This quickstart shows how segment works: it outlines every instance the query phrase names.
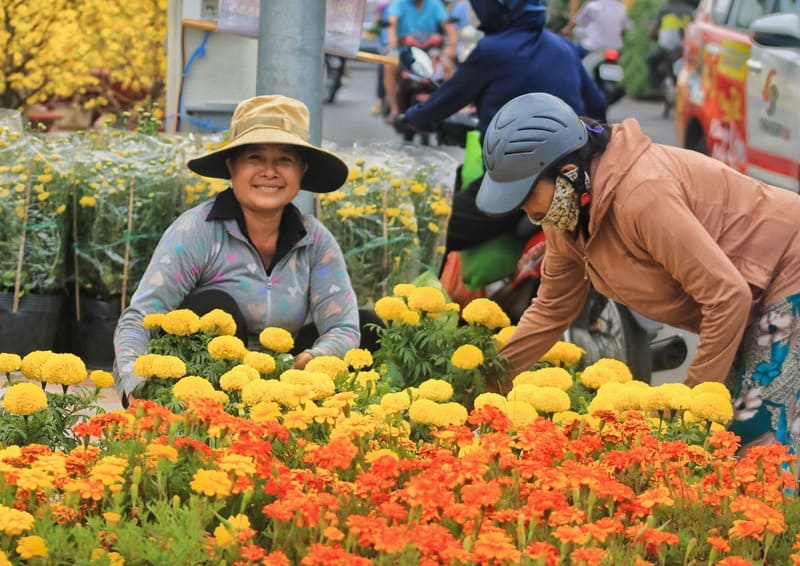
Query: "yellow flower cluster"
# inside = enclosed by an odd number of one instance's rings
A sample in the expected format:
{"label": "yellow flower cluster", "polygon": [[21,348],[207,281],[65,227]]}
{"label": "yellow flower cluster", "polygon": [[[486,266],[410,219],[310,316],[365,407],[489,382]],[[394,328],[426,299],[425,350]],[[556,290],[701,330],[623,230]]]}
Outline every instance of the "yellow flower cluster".
{"label": "yellow flower cluster", "polygon": [[35,384],[31,383],[18,383],[11,386],[4,395],[2,400],[3,408],[10,413],[25,416],[33,414],[46,408],[48,404],[46,395],[42,388]]}
{"label": "yellow flower cluster", "polygon": [[478,324],[490,329],[503,328],[509,326],[510,320],[498,304],[487,298],[478,298],[471,301],[464,308],[461,313],[462,318],[469,324]]}
{"label": "yellow flower cluster", "polygon": [[411,421],[416,423],[440,427],[444,427],[452,425],[463,425],[467,420],[468,414],[466,408],[461,404],[452,402],[446,403],[438,403],[430,399],[421,398],[412,402],[408,409],[408,416]]}
{"label": "yellow flower cluster", "polygon": [[80,383],[86,379],[87,375],[87,370],[84,363],[78,356],[68,353],[52,353],[44,363],[41,368],[41,380],[49,383],[65,385],[75,385]]}
{"label": "yellow flower cluster", "polygon": [[229,335],[223,335],[212,338],[209,342],[207,348],[212,359],[223,360],[243,360],[248,351],[241,339],[235,336]]}
{"label": "yellow flower cluster", "polygon": [[407,304],[408,308],[416,312],[437,314],[443,312],[446,308],[447,301],[441,289],[430,286],[415,287],[407,297]]}
{"label": "yellow flower cluster", "polygon": [[559,388],[546,386],[540,386],[529,384],[523,384],[521,385],[515,385],[508,395],[508,401],[521,401],[530,404],[537,412],[551,414],[563,411],[569,410],[571,404],[570,399],[567,393]]}
{"label": "yellow flower cluster", "polygon": [[134,363],[133,369],[136,374],[144,379],[148,379],[154,377],[162,379],[176,379],[184,376],[186,372],[186,366],[182,359],[175,356],[154,354],[145,354],[138,357]]}
{"label": "yellow flower cluster", "polygon": [[103,370],[94,370],[89,373],[89,378],[97,387],[102,388],[108,388],[114,386],[114,378],[113,374],[107,371]]}
{"label": "yellow flower cluster", "polygon": [[220,388],[224,391],[241,391],[245,385],[253,381],[260,379],[260,373],[256,369],[244,364],[239,364],[223,374],[219,380]]}
{"label": "yellow flower cluster", "polygon": [[536,370],[531,370],[522,372],[515,377],[513,381],[513,386],[516,387],[520,385],[527,384],[544,387],[545,386],[555,387],[564,391],[569,390],[573,384],[573,379],[571,374],[566,370],[560,367],[551,367],[549,368],[543,368]]}
{"label": "yellow flower cluster", "polygon": [[438,402],[444,402],[450,400],[452,397],[454,392],[453,387],[449,382],[441,379],[430,379],[421,383],[417,391],[417,397]]}
{"label": "yellow flower cluster", "polygon": [[631,381],[633,377],[628,367],[621,361],[609,358],[603,358],[587,367],[580,375],[580,380],[583,385],[591,389],[598,389],[606,383],[613,382],[625,383]]}
{"label": "yellow flower cluster", "polygon": [[556,367],[573,366],[577,365],[586,351],[574,344],[562,341],[557,341],[540,359],[540,361],[549,363]]}
{"label": "yellow flower cluster", "polygon": [[20,356],[14,353],[0,353],[0,372],[11,373],[19,370],[22,362]]}
{"label": "yellow flower cluster", "polygon": [[292,335],[286,329],[275,327],[268,327],[263,329],[259,335],[259,340],[262,346],[267,349],[277,353],[285,353],[290,351],[294,345],[294,341]]}
{"label": "yellow flower cluster", "polygon": [[10,536],[17,536],[33,528],[35,523],[34,517],[29,513],[25,511],[21,511],[11,507],[0,505],[0,533]]}
{"label": "yellow flower cluster", "polygon": [[248,351],[242,359],[243,363],[255,369],[261,374],[270,374],[276,369],[276,361],[272,355],[262,352]]}
{"label": "yellow flower cluster", "polygon": [[[332,378],[329,373],[324,372],[311,369],[307,365],[305,370],[289,369],[283,372],[280,377],[280,382],[290,385],[294,385],[299,387],[304,395],[314,400],[327,398],[334,394],[335,390],[335,386]],[[280,399],[274,399],[282,404],[286,404]]]}
{"label": "yellow flower cluster", "polygon": [[43,381],[42,374],[42,368],[44,365],[54,353],[49,350],[34,350],[23,357],[20,364],[20,371],[26,378],[37,381]]}
{"label": "yellow flower cluster", "polygon": [[478,368],[484,362],[484,356],[481,349],[471,344],[465,344],[458,347],[453,353],[451,357],[451,362],[454,367],[464,370],[470,370]]}
{"label": "yellow flower cluster", "polygon": [[237,328],[236,323],[232,315],[220,309],[214,309],[201,316],[199,324],[200,330],[222,336],[231,336],[235,335]]}
{"label": "yellow flower cluster", "polygon": [[371,367],[373,363],[372,355],[369,350],[358,348],[347,351],[344,357],[344,363],[351,368],[356,370],[360,370]]}
{"label": "yellow flower cluster", "polygon": [[178,401],[186,402],[191,399],[198,398],[215,398],[217,393],[212,384],[205,378],[198,376],[185,376],[175,383],[172,387],[172,393],[174,398]]}
{"label": "yellow flower cluster", "polygon": [[187,336],[196,333],[200,330],[200,319],[198,315],[189,309],[178,309],[165,314],[161,320],[161,327],[166,333],[178,336]]}
{"label": "yellow flower cluster", "polygon": [[315,372],[320,372],[325,374],[331,378],[334,378],[341,374],[347,374],[349,369],[347,362],[335,356],[319,356],[312,359],[306,364],[305,369],[306,371]]}

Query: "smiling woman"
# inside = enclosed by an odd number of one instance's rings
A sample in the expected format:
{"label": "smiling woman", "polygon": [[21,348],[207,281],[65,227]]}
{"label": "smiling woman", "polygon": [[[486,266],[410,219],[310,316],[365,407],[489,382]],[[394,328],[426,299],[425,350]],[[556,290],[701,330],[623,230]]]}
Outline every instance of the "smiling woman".
{"label": "smiling woman", "polygon": [[187,162],[190,169],[203,176],[230,180],[231,188],[185,212],[164,232],[129,306],[121,316],[115,334],[115,371],[119,393],[130,394],[143,378],[134,372],[134,361],[146,351],[151,332],[141,324],[146,315],[184,308],[201,315],[219,308],[231,314],[236,322],[235,334],[254,348],[259,348],[258,333],[266,327],[281,327],[295,336],[294,367],[303,368],[314,356],[329,355],[341,356],[359,344],[370,349],[372,332],[361,332],[360,322],[379,322],[376,317],[360,313],[340,247],[326,227],[317,218],[302,213],[291,203],[301,188],[321,194],[335,190],[345,182],[349,169],[340,158],[308,142],[309,109],[298,100],[276,95],[249,98],[238,105],[232,117],[229,144]]}

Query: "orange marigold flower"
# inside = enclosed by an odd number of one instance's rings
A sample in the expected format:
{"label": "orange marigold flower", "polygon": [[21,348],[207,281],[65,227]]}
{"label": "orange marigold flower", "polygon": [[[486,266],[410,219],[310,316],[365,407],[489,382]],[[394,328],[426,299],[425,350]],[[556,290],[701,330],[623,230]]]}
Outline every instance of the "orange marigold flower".
{"label": "orange marigold flower", "polygon": [[716,563],[715,566],[753,566],[753,563],[743,557],[734,555],[726,557]]}
{"label": "orange marigold flower", "polygon": [[601,564],[606,554],[605,548],[587,547],[585,548],[578,548],[570,553],[570,557],[573,564],[584,564],[588,566],[596,566]]}
{"label": "orange marigold flower", "polygon": [[559,559],[559,551],[555,546],[547,542],[541,541],[537,541],[529,544],[525,549],[525,555],[535,559],[537,564],[543,561],[545,566],[557,566]]}
{"label": "orange marigold flower", "polygon": [[755,539],[761,541],[765,526],[756,521],[746,520],[734,520],[732,525],[728,531],[729,536],[732,538],[745,538],[750,537]]}
{"label": "orange marigold flower", "polygon": [[564,544],[568,544],[583,545],[587,543],[589,539],[589,534],[577,527],[568,525],[560,525],[553,533],[554,537]]}
{"label": "orange marigold flower", "polygon": [[478,482],[471,484],[464,485],[460,491],[462,502],[467,505],[477,507],[486,507],[495,505],[500,499],[502,495],[502,489],[496,481],[491,482]]}
{"label": "orange marigold flower", "polygon": [[718,551],[723,552],[730,552],[730,544],[728,540],[723,537],[717,536],[709,536],[706,540],[712,548]]}
{"label": "orange marigold flower", "polygon": [[480,533],[471,550],[474,556],[478,558],[481,563],[503,563],[507,562],[514,563],[518,563],[521,557],[521,553],[516,547],[513,540],[509,534],[498,528],[485,527]]}
{"label": "orange marigold flower", "polygon": [[194,475],[190,485],[193,490],[210,497],[226,497],[231,494],[232,480],[225,471],[215,470],[199,469]]}
{"label": "orange marigold flower", "polygon": [[347,470],[351,465],[353,460],[358,453],[358,449],[349,439],[338,438],[331,441],[314,452],[313,457],[313,461],[319,466],[325,469],[331,470],[338,469]]}

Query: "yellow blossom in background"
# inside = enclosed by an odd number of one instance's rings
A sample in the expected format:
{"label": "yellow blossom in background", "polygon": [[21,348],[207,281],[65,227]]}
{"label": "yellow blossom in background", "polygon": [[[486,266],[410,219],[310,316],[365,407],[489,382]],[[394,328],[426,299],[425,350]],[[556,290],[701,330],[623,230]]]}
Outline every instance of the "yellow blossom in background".
{"label": "yellow blossom in background", "polygon": [[585,350],[574,344],[562,341],[557,341],[539,360],[557,366],[575,366],[585,354]]}
{"label": "yellow blossom in background", "polygon": [[448,403],[440,404],[429,399],[420,398],[412,402],[409,407],[408,412],[409,419],[413,422],[420,424],[442,427],[453,425],[461,425],[465,423],[468,417],[466,408],[457,403]]}
{"label": "yellow blossom in background", "polygon": [[471,370],[480,366],[484,360],[483,352],[477,347],[471,344],[465,344],[458,347],[451,356],[451,364],[458,369]]}
{"label": "yellow blossom in background", "polygon": [[53,488],[53,478],[48,472],[40,468],[22,468],[17,473],[16,485],[20,489],[25,489],[34,492],[38,490],[47,490]]}
{"label": "yellow blossom in background", "polygon": [[177,400],[185,402],[194,398],[211,398],[215,390],[213,386],[207,379],[197,376],[187,376],[182,378],[173,385],[172,390],[173,397]]}
{"label": "yellow blossom in background", "polygon": [[401,412],[409,408],[411,400],[407,392],[395,392],[386,394],[380,399],[380,407],[388,413],[396,413]]}
{"label": "yellow blossom in background", "polygon": [[371,395],[375,393],[375,386],[381,378],[380,374],[374,370],[362,371],[354,372],[355,378],[355,383],[360,389],[365,390]]}
{"label": "yellow blossom in background", "polygon": [[161,327],[164,316],[164,313],[152,313],[144,316],[142,324],[144,328],[149,330],[156,329],[160,329]]}
{"label": "yellow blossom in background", "polygon": [[394,286],[392,290],[392,294],[398,297],[402,297],[407,298],[416,289],[416,285],[409,283],[399,283]]}
{"label": "yellow blossom in background", "polygon": [[211,333],[215,333],[221,336],[231,336],[235,335],[237,328],[236,323],[232,315],[221,309],[214,309],[200,317],[199,325],[200,330]]}
{"label": "yellow blossom in background", "polygon": [[87,196],[89,195],[80,197],[78,202],[81,207],[94,207],[97,203],[97,198],[93,196]]}
{"label": "yellow blossom in background", "polygon": [[161,327],[166,333],[179,336],[187,336],[196,333],[200,330],[200,320],[199,316],[189,309],[178,309],[165,314],[161,322]]}
{"label": "yellow blossom in background", "polygon": [[276,363],[274,357],[264,352],[248,351],[242,359],[243,363],[255,369],[262,374],[270,374],[276,369]]}
{"label": "yellow blossom in background", "polygon": [[662,386],[658,386],[656,387],[652,387],[645,391],[642,397],[642,401],[641,406],[643,411],[647,412],[654,411],[663,411],[672,409],[674,401],[672,393],[669,389]]}
{"label": "yellow blossom in background", "polygon": [[315,399],[322,399],[333,395],[335,391],[335,386],[330,373],[309,369],[307,365],[305,370],[289,369],[283,372],[280,377],[280,381],[287,384],[294,385],[306,390],[310,398]]}
{"label": "yellow blossom in background", "polygon": [[498,350],[502,349],[507,343],[516,328],[515,324],[510,326],[507,326],[496,333],[494,337]]}
{"label": "yellow blossom in background", "polygon": [[440,402],[449,401],[452,397],[454,392],[453,387],[449,382],[441,379],[429,379],[420,384],[417,392],[418,398],[422,398]]}
{"label": "yellow blossom in background", "polygon": [[263,402],[268,402],[277,398],[276,393],[281,386],[281,382],[274,380],[257,379],[247,383],[242,387],[241,394],[242,400],[246,405],[251,406]]}
{"label": "yellow blossom in background", "polygon": [[408,310],[406,303],[402,300],[396,297],[381,297],[375,304],[374,310],[377,316],[387,322],[397,321],[401,321],[404,313]]}
{"label": "yellow blossom in background", "polygon": [[552,421],[557,424],[565,425],[570,424],[575,421],[580,421],[584,416],[574,411],[568,410],[567,411],[563,411],[553,414]]}
{"label": "yellow blossom in background", "polygon": [[66,385],[75,385],[84,381],[87,377],[87,370],[84,363],[78,356],[68,353],[56,353],[51,355],[43,365],[41,371],[41,380],[50,383]]}
{"label": "yellow blossom in background", "polygon": [[634,379],[630,370],[625,363],[619,360],[611,358],[602,358],[593,364],[594,365],[611,369],[615,372],[616,376],[615,381],[622,383],[629,382]]}
{"label": "yellow blossom in background", "polygon": [[219,525],[214,531],[214,535],[217,545],[222,548],[228,548],[239,543],[237,534],[250,529],[250,525],[249,518],[243,514],[228,516],[227,525],[223,524]]}
{"label": "yellow blossom in background", "polygon": [[698,384],[691,388],[692,394],[710,393],[719,395],[726,396],[730,399],[731,395],[730,391],[725,384],[719,382],[707,381]]}
{"label": "yellow blossom in background", "polygon": [[102,388],[108,388],[114,386],[114,377],[112,373],[104,370],[94,370],[89,373],[89,378],[97,387]]}
{"label": "yellow blossom in background", "polygon": [[263,347],[274,352],[281,353],[287,353],[294,347],[294,340],[290,332],[284,329],[276,327],[268,327],[263,329],[259,335],[259,341]]}
{"label": "yellow blossom in background", "polygon": [[253,381],[260,380],[260,375],[258,371],[251,367],[246,365],[240,364],[223,374],[219,379],[220,388],[224,391],[241,391],[245,385]]}
{"label": "yellow blossom in background", "polygon": [[233,482],[231,478],[226,472],[220,470],[199,469],[195,473],[190,483],[191,490],[209,497],[223,498],[230,495]]}
{"label": "yellow blossom in background", "polygon": [[156,461],[160,459],[164,459],[170,462],[177,462],[178,456],[178,452],[173,446],[162,444],[149,444],[145,452],[149,460]]}
{"label": "yellow blossom in background", "polygon": [[573,384],[573,377],[568,371],[560,367],[552,367],[550,368],[543,368],[536,370],[530,370],[522,372],[513,379],[513,386],[515,387],[519,385],[528,384],[539,386],[548,386],[555,387],[564,391],[569,390]]}
{"label": "yellow blossom in background", "polygon": [[43,381],[41,373],[42,368],[45,363],[54,353],[49,350],[36,350],[29,353],[22,358],[20,366],[21,373],[28,379],[39,381]]}
{"label": "yellow blossom in background", "polygon": [[365,454],[364,458],[367,463],[370,464],[374,462],[378,459],[384,457],[389,457],[395,460],[399,460],[400,459],[397,453],[391,449],[385,448],[380,448],[382,449],[371,450]]}
{"label": "yellow blossom in background", "polygon": [[344,360],[345,363],[352,368],[358,370],[364,369],[372,366],[373,362],[372,354],[369,350],[358,348],[352,349],[345,353]]}
{"label": "yellow blossom in background", "polygon": [[46,395],[42,388],[36,384],[23,382],[12,385],[5,393],[2,399],[3,408],[10,413],[24,416],[33,414],[46,408],[48,404]]}
{"label": "yellow blossom in background", "polygon": [[[659,386],[669,397],[671,405],[670,408],[674,410],[685,410],[689,409],[695,395],[692,389],[682,383],[666,383]],[[730,400],[728,396],[728,401]]]}
{"label": "yellow blossom in background", "polygon": [[428,286],[414,288],[407,299],[409,309],[419,312],[432,313],[442,313],[445,309],[446,303],[446,299],[442,291],[436,287]]}
{"label": "yellow blossom in background", "polygon": [[614,382],[618,381],[616,372],[613,368],[605,367],[596,364],[592,364],[580,373],[579,379],[584,386],[591,389],[598,389],[603,385],[610,382]]}
{"label": "yellow blossom in background", "polygon": [[499,394],[490,392],[479,394],[475,399],[473,405],[476,410],[485,406],[492,406],[503,409],[507,403],[507,399],[503,396]]}
{"label": "yellow blossom in background", "polygon": [[694,417],[723,425],[729,424],[733,417],[733,407],[731,403],[730,398],[725,395],[712,392],[702,392],[691,396],[689,409]]}
{"label": "yellow blossom in background", "polygon": [[136,374],[141,377],[147,379],[154,377],[162,379],[176,379],[184,376],[186,372],[186,365],[181,359],[175,356],[154,354],[145,354],[138,357],[134,362],[133,369]]}
{"label": "yellow blossom in background", "polygon": [[16,552],[25,560],[29,560],[36,557],[46,558],[48,555],[48,551],[44,539],[39,536],[34,535],[22,537],[17,541]]}
{"label": "yellow blossom in background", "polygon": [[0,372],[4,372],[9,373],[14,372],[19,370],[21,366],[22,360],[20,356],[16,354],[12,353],[0,353]]}
{"label": "yellow blossom in background", "polygon": [[413,326],[419,325],[421,318],[419,313],[415,311],[410,310],[406,310],[401,317],[401,322],[406,325]]}
{"label": "yellow blossom in background", "polygon": [[17,536],[33,528],[35,524],[35,519],[30,513],[13,508],[0,505],[0,533],[11,536]]}
{"label": "yellow blossom in background", "polygon": [[282,414],[280,405],[272,401],[262,401],[253,405],[250,409],[249,416],[252,421],[258,424],[263,424],[269,422],[276,422],[281,415]]}
{"label": "yellow blossom in background", "polygon": [[223,360],[242,360],[248,351],[245,345],[240,338],[230,335],[222,335],[212,338],[209,342],[207,348],[212,359]]}
{"label": "yellow blossom in background", "polygon": [[305,366],[305,370],[325,373],[332,378],[334,378],[340,374],[349,372],[348,364],[343,360],[335,356],[317,356],[309,361]]}
{"label": "yellow blossom in background", "polygon": [[503,411],[511,421],[514,428],[519,429],[533,422],[538,416],[537,412],[532,405],[523,401],[508,401],[502,408]]}
{"label": "yellow blossom in background", "polygon": [[472,324],[476,324],[481,325],[491,330],[506,327],[510,325],[510,320],[498,304],[490,299],[484,298],[478,298],[471,301],[462,310],[461,315],[465,322]]}

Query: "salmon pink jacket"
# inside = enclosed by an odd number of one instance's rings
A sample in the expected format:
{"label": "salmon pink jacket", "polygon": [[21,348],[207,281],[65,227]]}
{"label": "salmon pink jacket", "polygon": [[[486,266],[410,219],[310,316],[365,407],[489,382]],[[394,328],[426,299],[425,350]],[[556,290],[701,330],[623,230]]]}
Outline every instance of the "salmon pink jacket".
{"label": "salmon pink jacket", "polygon": [[547,247],[538,295],[524,314],[510,340],[500,352],[512,362],[506,380],[531,367],[558,339],[580,312],[591,284],[602,294],[654,320],[698,334],[700,341],[684,382],[690,386],[705,381],[725,382],[746,327],[760,305],[766,306],[800,290],[800,195],[748,178],[720,162],[693,151],[653,143],[632,118],[613,126],[608,149],[591,163],[591,196],[588,239],[546,227]]}

